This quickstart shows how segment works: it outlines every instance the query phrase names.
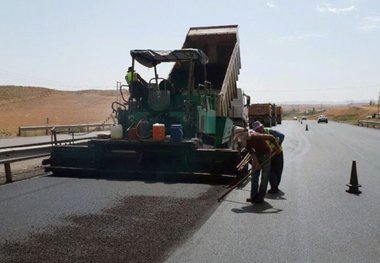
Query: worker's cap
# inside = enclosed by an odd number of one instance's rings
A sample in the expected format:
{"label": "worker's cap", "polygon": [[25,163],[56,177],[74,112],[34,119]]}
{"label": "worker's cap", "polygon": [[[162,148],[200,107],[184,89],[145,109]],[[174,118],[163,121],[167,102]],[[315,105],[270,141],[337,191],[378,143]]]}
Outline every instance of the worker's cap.
{"label": "worker's cap", "polygon": [[128,71],[131,71],[132,69],[132,67],[128,67]]}
{"label": "worker's cap", "polygon": [[255,131],[264,125],[259,121],[256,121],[252,123],[251,128],[252,129]]}

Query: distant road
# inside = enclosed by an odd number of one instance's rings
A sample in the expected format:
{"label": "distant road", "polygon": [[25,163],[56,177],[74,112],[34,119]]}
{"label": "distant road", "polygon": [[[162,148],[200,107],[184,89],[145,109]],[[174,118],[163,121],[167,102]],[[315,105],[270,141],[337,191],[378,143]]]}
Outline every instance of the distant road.
{"label": "distant road", "polygon": [[[45,246],[52,251],[58,250],[55,256],[66,255],[68,259],[85,259],[92,260],[91,255],[100,251],[102,256],[96,261],[132,262],[142,258],[147,261],[188,262],[377,262],[380,257],[380,168],[380,131],[337,123],[319,124],[314,121],[304,121],[302,125],[296,121],[285,121],[275,128],[285,133],[284,149],[285,153],[285,165],[280,195],[268,195],[264,204],[252,205],[245,202],[249,194],[250,183],[234,191],[215,209],[218,186],[202,183],[170,182],[150,180],[83,179],[73,178],[40,177],[7,185],[0,186],[0,260],[5,252],[23,259],[30,258],[47,262],[53,255],[41,255]],[[346,193],[353,159],[357,162],[358,178],[363,193],[359,196]],[[194,217],[204,217],[204,221],[196,223]],[[10,242],[9,249],[5,250],[6,241]],[[182,233],[183,227],[191,231]],[[30,237],[38,232],[42,235]],[[305,130],[306,123],[309,130]]]}

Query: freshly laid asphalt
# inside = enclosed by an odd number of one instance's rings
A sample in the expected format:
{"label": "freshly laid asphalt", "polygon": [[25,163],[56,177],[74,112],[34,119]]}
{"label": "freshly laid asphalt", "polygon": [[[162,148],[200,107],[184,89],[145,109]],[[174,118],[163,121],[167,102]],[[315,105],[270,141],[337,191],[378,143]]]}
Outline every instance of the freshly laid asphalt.
{"label": "freshly laid asphalt", "polygon": [[[244,201],[249,196],[250,182],[231,192],[221,204],[215,201],[223,190],[222,186],[196,181],[190,182],[159,180],[128,180],[64,178],[44,176],[0,186],[0,262],[160,262],[164,260],[168,262],[377,262],[380,257],[380,192],[380,130],[335,123],[318,124],[314,121],[286,121],[275,128],[285,133],[284,150],[285,165],[279,194],[266,196],[264,204],[249,204]],[[356,161],[358,178],[363,193],[358,196],[345,192],[351,176],[352,160]],[[308,131],[304,130],[307,123]]]}

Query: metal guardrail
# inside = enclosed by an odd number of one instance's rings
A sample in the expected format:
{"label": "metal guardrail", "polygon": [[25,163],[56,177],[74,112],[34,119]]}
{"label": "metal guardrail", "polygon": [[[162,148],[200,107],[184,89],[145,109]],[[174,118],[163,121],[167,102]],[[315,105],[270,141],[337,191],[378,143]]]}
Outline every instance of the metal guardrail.
{"label": "metal guardrail", "polygon": [[71,139],[56,141],[55,143],[49,142],[20,145],[4,147],[0,147],[0,165],[4,164],[6,183],[10,183],[13,182],[13,178],[11,168],[11,163],[33,159],[42,157],[50,155],[52,147],[55,145],[72,144],[77,144],[84,143],[91,139],[96,137],[88,137],[84,138]]}
{"label": "metal guardrail", "polygon": [[53,125],[31,126],[23,126],[19,127],[19,130],[18,135],[21,136],[26,136],[28,132],[37,132],[39,131],[46,135],[47,135],[51,134],[51,130],[53,129],[61,131],[66,131],[70,133],[77,130],[77,131],[84,132],[91,132],[90,128],[94,129],[94,131],[97,130],[110,130],[113,124],[105,123],[96,123],[94,124],[84,124],[62,125]]}
{"label": "metal guardrail", "polygon": [[376,128],[378,125],[380,128],[380,121],[376,121],[364,120],[359,120],[358,122],[358,126],[363,126]]}

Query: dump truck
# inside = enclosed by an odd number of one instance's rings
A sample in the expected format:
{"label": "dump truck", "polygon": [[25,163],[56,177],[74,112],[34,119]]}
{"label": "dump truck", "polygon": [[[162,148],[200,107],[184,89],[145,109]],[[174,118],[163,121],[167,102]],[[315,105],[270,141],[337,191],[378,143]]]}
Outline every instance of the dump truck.
{"label": "dump truck", "polygon": [[255,121],[260,121],[266,127],[271,127],[272,125],[272,104],[268,103],[264,103],[260,104],[261,103],[254,103],[256,104],[251,104],[248,109],[249,121],[250,126]]}
{"label": "dump truck", "polygon": [[[120,86],[121,102],[115,101],[112,105],[112,109],[116,116],[117,123],[112,129],[110,138],[99,138],[91,140],[85,145],[54,146],[50,158],[43,161],[46,170],[58,175],[87,174],[166,173],[194,174],[194,173],[235,176],[239,174],[236,167],[242,157],[241,149],[234,139],[234,126],[247,124],[246,112],[248,103],[244,103],[245,94],[236,86],[241,65],[237,25],[190,28],[181,49],[173,50],[130,50],[132,61],[130,69],[132,76],[130,84]],[[154,70],[154,74],[150,79],[142,80],[134,76],[136,63]],[[164,78],[159,75],[159,66],[164,63],[174,63],[168,77]],[[124,99],[124,89],[128,89],[129,97]]]}
{"label": "dump truck", "polygon": [[282,108],[281,106],[277,106],[276,108],[277,116],[277,124],[281,124],[282,122]]}

